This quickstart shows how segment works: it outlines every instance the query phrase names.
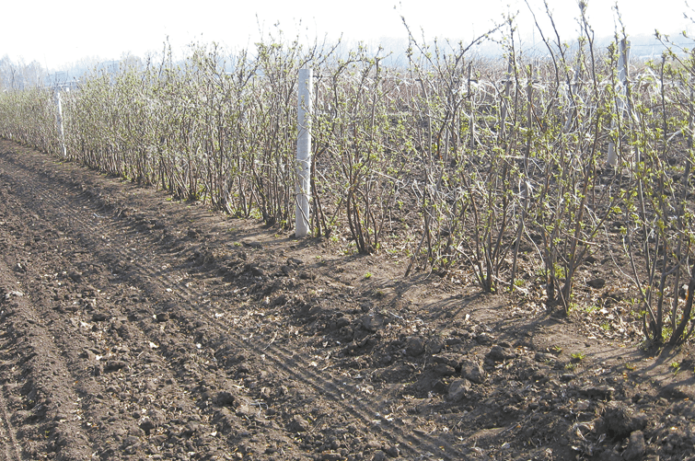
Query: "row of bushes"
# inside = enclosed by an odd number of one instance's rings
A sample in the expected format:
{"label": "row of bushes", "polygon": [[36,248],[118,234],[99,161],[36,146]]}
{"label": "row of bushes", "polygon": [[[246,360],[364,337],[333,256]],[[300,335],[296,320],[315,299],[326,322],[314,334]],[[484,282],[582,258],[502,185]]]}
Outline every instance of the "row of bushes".
{"label": "row of bushes", "polygon": [[[385,66],[385,52],[362,49],[338,53],[337,47],[261,42],[253,49],[227,57],[218,46],[193,46],[184,61],[174,62],[167,48],[159,60],[136,66],[124,61],[118,73],[96,72],[82,80],[79,89],[62,95],[67,158],[143,184],[160,186],[179,198],[201,200],[234,216],[261,218],[269,225],[291,228],[295,197],[296,93],[298,68],[312,67],[315,77],[312,138],[312,228],[315,235],[348,237],[356,252],[406,252],[410,257],[406,275],[419,266],[443,274],[459,268],[471,270],[483,290],[514,289],[539,277],[545,288],[548,307],[571,311],[576,273],[610,226],[614,227],[630,265],[621,269],[639,292],[645,332],[651,340],[681,342],[688,336],[693,289],[692,268],[693,231],[691,186],[694,58],[689,54],[667,50],[659,61],[643,64],[626,81],[622,76],[620,36],[608,50],[598,51],[582,3],[579,18],[583,34],[571,51],[554,30],[552,40],[541,33],[548,52],[545,57],[528,58],[515,45],[513,20],[490,32],[500,34],[505,58],[492,61],[473,55],[474,46],[490,37],[486,34],[468,44],[423,44],[410,35],[407,68]],[[60,155],[54,93],[44,88],[5,93],[0,98],[0,135]],[[543,268],[533,275],[519,270],[520,255],[530,245]],[[607,151],[618,153],[616,165],[606,165]],[[687,301],[678,298],[683,284],[689,285]]]}

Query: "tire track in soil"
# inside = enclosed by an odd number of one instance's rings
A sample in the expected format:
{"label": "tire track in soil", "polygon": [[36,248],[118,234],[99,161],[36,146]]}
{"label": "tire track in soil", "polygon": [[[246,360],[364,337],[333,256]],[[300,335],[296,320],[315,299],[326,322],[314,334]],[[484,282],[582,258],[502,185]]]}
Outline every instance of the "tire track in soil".
{"label": "tire track in soil", "polygon": [[[47,220],[56,219],[56,221],[69,221],[65,227],[57,226],[66,231],[75,230],[77,223],[82,223],[83,226],[90,227],[90,222],[79,217],[80,213],[87,214],[81,207],[85,201],[79,200],[77,204],[69,206],[62,202],[63,197],[68,195],[70,192],[57,196],[54,194],[45,194],[32,187],[31,179],[21,174],[21,170],[17,169],[13,169],[11,174],[12,178],[22,178],[22,181],[17,181],[13,184],[13,188],[17,196],[31,197],[34,201],[38,200],[42,203],[48,204],[50,209],[55,212],[55,216],[51,216],[51,212],[47,212],[47,209],[33,209],[41,212]],[[124,255],[120,254],[105,253],[99,255],[108,264],[120,265]],[[170,359],[186,359],[176,350],[169,350],[164,344],[161,350],[164,355],[168,355]],[[156,275],[157,271],[151,270],[150,267],[142,266],[142,268],[149,276]],[[129,257],[136,257],[135,253],[129,252],[124,256]],[[101,230],[95,226],[91,226],[92,233]],[[75,234],[79,240],[80,238],[90,240],[84,234],[80,236]],[[96,246],[99,242],[90,241],[87,247],[91,245]],[[72,253],[89,253],[78,249]],[[143,330],[143,334],[147,334],[149,329],[146,326]],[[84,393],[95,392],[94,389],[85,390]],[[192,395],[190,399],[193,404],[196,397]],[[176,373],[182,376],[187,373],[180,371]],[[134,283],[136,283],[140,277],[135,277]],[[60,331],[55,334],[64,337],[67,335],[60,335]],[[150,337],[146,339],[156,340],[156,338]],[[144,317],[149,317],[152,312],[150,312]],[[192,339],[187,343],[194,344]],[[181,395],[189,393],[181,391]],[[73,337],[70,342],[72,343],[74,339]],[[28,230],[24,228],[24,233]],[[46,229],[41,230],[45,233]],[[181,333],[182,336],[187,334]],[[27,210],[26,214],[30,214]],[[113,455],[112,451],[109,455]],[[211,432],[212,428],[208,430]]]}
{"label": "tire track in soil", "polygon": [[[183,309],[183,319],[205,318],[212,333],[210,337],[222,337],[238,350],[248,350],[265,357],[265,364],[272,363],[274,374],[288,377],[329,400],[338,411],[345,412],[362,421],[365,427],[400,445],[405,454],[412,456],[426,451],[435,452],[447,459],[456,459],[461,453],[441,439],[407,431],[403,425],[377,417],[377,413],[386,414],[384,400],[358,391],[359,382],[349,377],[336,377],[331,374],[311,370],[311,357],[272,342],[271,338],[254,336],[238,329],[228,315],[221,315],[206,308],[190,309],[203,295],[178,283],[185,266],[160,242],[161,252],[148,254],[143,243],[132,244],[127,237],[136,235],[136,224],[127,219],[100,218],[98,214],[101,210],[100,200],[85,196],[79,197],[69,186],[56,180],[43,181],[37,178],[41,173],[12,159],[2,158],[13,162],[6,165],[16,189],[27,188],[23,199],[35,206],[45,219],[55,220],[57,227],[71,232],[80,245],[105,264],[129,268],[130,273],[125,276],[128,282],[143,291],[161,297],[159,304]],[[184,358],[176,348],[168,349],[164,344],[161,351],[169,363]],[[107,247],[95,237],[102,232],[108,233],[111,239]],[[204,341],[203,353],[220,349],[211,341]],[[61,190],[59,195],[42,188],[48,182],[52,191]],[[151,335],[148,328],[141,326],[144,336]],[[168,297],[165,293],[174,286],[177,290]],[[215,353],[208,353],[207,357],[214,359]],[[185,324],[180,333],[185,335]]]}
{"label": "tire track in soil", "polygon": [[[90,348],[89,340],[81,335],[81,330],[76,333],[53,327],[51,332],[58,342],[57,347],[70,363],[74,381],[80,395],[85,396],[112,394],[116,401],[124,399],[120,396],[114,396],[118,390],[109,390],[106,384],[101,384],[90,377],[91,370],[80,369],[78,356],[81,351]],[[92,431],[92,438],[102,441],[99,445],[105,445],[110,448],[95,451],[99,455],[112,460],[119,450],[125,449],[127,454],[136,455],[139,441],[134,443],[133,437],[141,439],[144,434],[126,423],[128,416],[112,418],[108,420],[109,426],[116,426],[115,430],[104,432]],[[76,221],[72,218],[78,215],[81,210],[74,208],[66,211],[59,207],[61,200],[56,200],[53,194],[36,193],[35,185],[25,175],[20,177],[20,170],[13,170],[12,177],[14,182],[12,188],[14,193],[11,198],[20,198],[30,196],[33,200],[45,198],[48,205],[54,205],[60,219],[71,221],[62,230],[69,231]],[[191,395],[178,384],[173,373],[164,373],[162,380],[166,380],[174,389],[174,393],[179,397],[188,396],[188,402],[178,402],[177,407],[180,420],[182,411],[186,421],[202,421],[200,413],[196,407],[195,396]],[[25,226],[15,231],[23,237],[32,240],[34,234],[44,234],[52,232],[50,226],[42,226],[41,222],[31,222],[31,228]],[[33,269],[31,264],[25,265],[23,272],[33,276],[33,280],[40,280],[42,271],[37,272]],[[29,209],[23,209],[22,204],[13,204],[15,211],[34,218],[39,218]],[[61,319],[51,310],[47,310],[41,313],[55,325]],[[128,375],[133,375],[141,371],[137,363],[133,363],[128,366]],[[192,432],[212,432],[209,426],[203,422]],[[41,212],[49,223],[53,217],[42,208],[33,206],[33,210]],[[94,420],[98,417],[90,411],[90,407],[86,405],[84,415],[90,420]],[[147,344],[149,338],[136,337],[131,343]],[[113,445],[111,438],[116,440],[125,439],[123,445]],[[83,320],[78,319],[80,326],[93,326]],[[78,249],[73,254],[84,254],[89,253]],[[32,285],[31,277],[25,277],[28,285]],[[34,286],[35,292],[41,291],[41,286]],[[14,178],[21,178],[28,180],[20,182]],[[11,179],[3,175],[4,180]],[[39,232],[33,232],[35,226]],[[92,400],[86,404],[95,404]],[[58,260],[57,264],[66,262]],[[118,342],[111,339],[110,343]],[[167,358],[161,357],[162,362]],[[127,403],[124,408],[129,409]],[[126,430],[124,434],[122,427]],[[143,331],[142,336],[146,336]]]}
{"label": "tire track in soil", "polygon": [[79,398],[67,383],[71,382],[71,376],[62,360],[54,355],[55,345],[39,319],[40,315],[28,295],[23,292],[24,288],[13,275],[4,259],[0,256],[0,324],[4,331],[4,339],[0,353],[4,394],[14,402],[9,407],[6,399],[2,397],[3,417],[12,446],[9,451],[14,452],[18,459],[38,459],[38,455],[53,451],[59,460],[80,460],[90,458],[93,450],[77,419],[63,413],[64,417],[47,420],[46,416],[74,407]]}
{"label": "tire track in soil", "polygon": [[6,402],[3,394],[8,392],[7,387],[3,384],[2,389],[0,389],[0,417],[2,420],[0,423],[0,446],[5,460],[10,461],[16,460],[21,461],[21,454],[15,431],[10,421]]}

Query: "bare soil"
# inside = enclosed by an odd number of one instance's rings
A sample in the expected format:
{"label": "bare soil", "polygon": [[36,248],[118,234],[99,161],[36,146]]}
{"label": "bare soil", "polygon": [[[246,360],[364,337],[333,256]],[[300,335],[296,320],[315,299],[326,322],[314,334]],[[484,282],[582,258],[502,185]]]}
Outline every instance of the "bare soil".
{"label": "bare soil", "polygon": [[651,352],[640,350],[638,328],[629,321],[614,269],[596,259],[586,268],[578,299],[602,300],[600,310],[563,317],[546,313],[537,294],[485,295],[478,288],[422,272],[403,279],[408,260],[402,255],[346,255],[345,243],[316,239],[295,240],[286,232],[208,211],[203,204],[177,202],[161,192],[96,173],[6,141],[0,143],[0,457],[7,460],[135,460],[158,459],[201,460],[246,459],[289,460],[490,459],[509,460],[624,459],[681,460],[695,457],[695,391],[693,346]]}

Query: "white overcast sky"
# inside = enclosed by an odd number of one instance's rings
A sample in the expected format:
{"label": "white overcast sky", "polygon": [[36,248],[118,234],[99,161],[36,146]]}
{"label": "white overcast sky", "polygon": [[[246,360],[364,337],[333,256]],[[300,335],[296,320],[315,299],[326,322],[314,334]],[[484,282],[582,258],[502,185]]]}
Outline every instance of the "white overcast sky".
{"label": "white overcast sky", "polygon": [[[14,60],[23,59],[25,63],[35,60],[52,69],[60,69],[83,58],[96,57],[106,60],[119,58],[126,54],[142,56],[149,52],[159,52],[166,35],[176,50],[194,41],[204,43],[217,42],[232,50],[252,46],[259,38],[259,28],[268,33],[278,21],[288,40],[299,33],[302,37],[335,39],[341,35],[350,42],[361,41],[375,44],[384,39],[404,39],[407,35],[400,18],[402,14],[414,32],[423,29],[427,38],[439,37],[465,41],[485,31],[506,12],[520,12],[518,26],[520,35],[531,39],[533,30],[528,9],[522,0],[349,0],[344,2],[308,0],[283,1],[273,0],[197,0],[193,1],[131,0],[100,1],[88,0],[23,0],[3,2],[0,10],[3,20],[0,26],[0,56],[8,55]],[[619,6],[629,35],[650,34],[656,29],[668,34],[685,29],[695,30],[691,22],[684,18],[684,11],[694,16],[683,0],[619,0]],[[598,37],[612,35],[614,30],[613,0],[588,0],[590,21]],[[576,35],[577,0],[548,0],[563,38],[569,40]],[[545,19],[541,0],[529,0],[539,19]]]}

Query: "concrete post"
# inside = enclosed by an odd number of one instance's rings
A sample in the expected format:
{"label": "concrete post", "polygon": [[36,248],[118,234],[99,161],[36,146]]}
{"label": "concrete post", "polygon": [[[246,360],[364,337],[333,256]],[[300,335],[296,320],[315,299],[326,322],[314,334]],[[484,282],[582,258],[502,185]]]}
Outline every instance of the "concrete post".
{"label": "concrete post", "polygon": [[63,123],[62,109],[62,105],[60,92],[59,89],[56,93],[57,117],[57,123],[58,131],[63,158],[67,157],[65,142]]}
{"label": "concrete post", "polygon": [[296,159],[298,179],[296,195],[296,207],[295,211],[296,225],[296,237],[300,238],[308,235],[310,222],[310,198],[311,194],[310,185],[311,161],[311,117],[312,107],[311,103],[312,95],[312,69],[299,69],[298,98],[298,126],[297,155]]}
{"label": "concrete post", "polygon": [[[627,97],[628,74],[629,56],[629,43],[624,39],[619,42],[618,80],[620,85],[620,90],[618,93],[618,97],[616,111],[622,116],[631,111],[631,108],[627,107],[626,101]],[[617,151],[618,147],[612,140],[608,145],[607,164],[611,166],[616,166],[618,159],[618,155]],[[612,119],[611,128],[615,128],[615,119]]]}

